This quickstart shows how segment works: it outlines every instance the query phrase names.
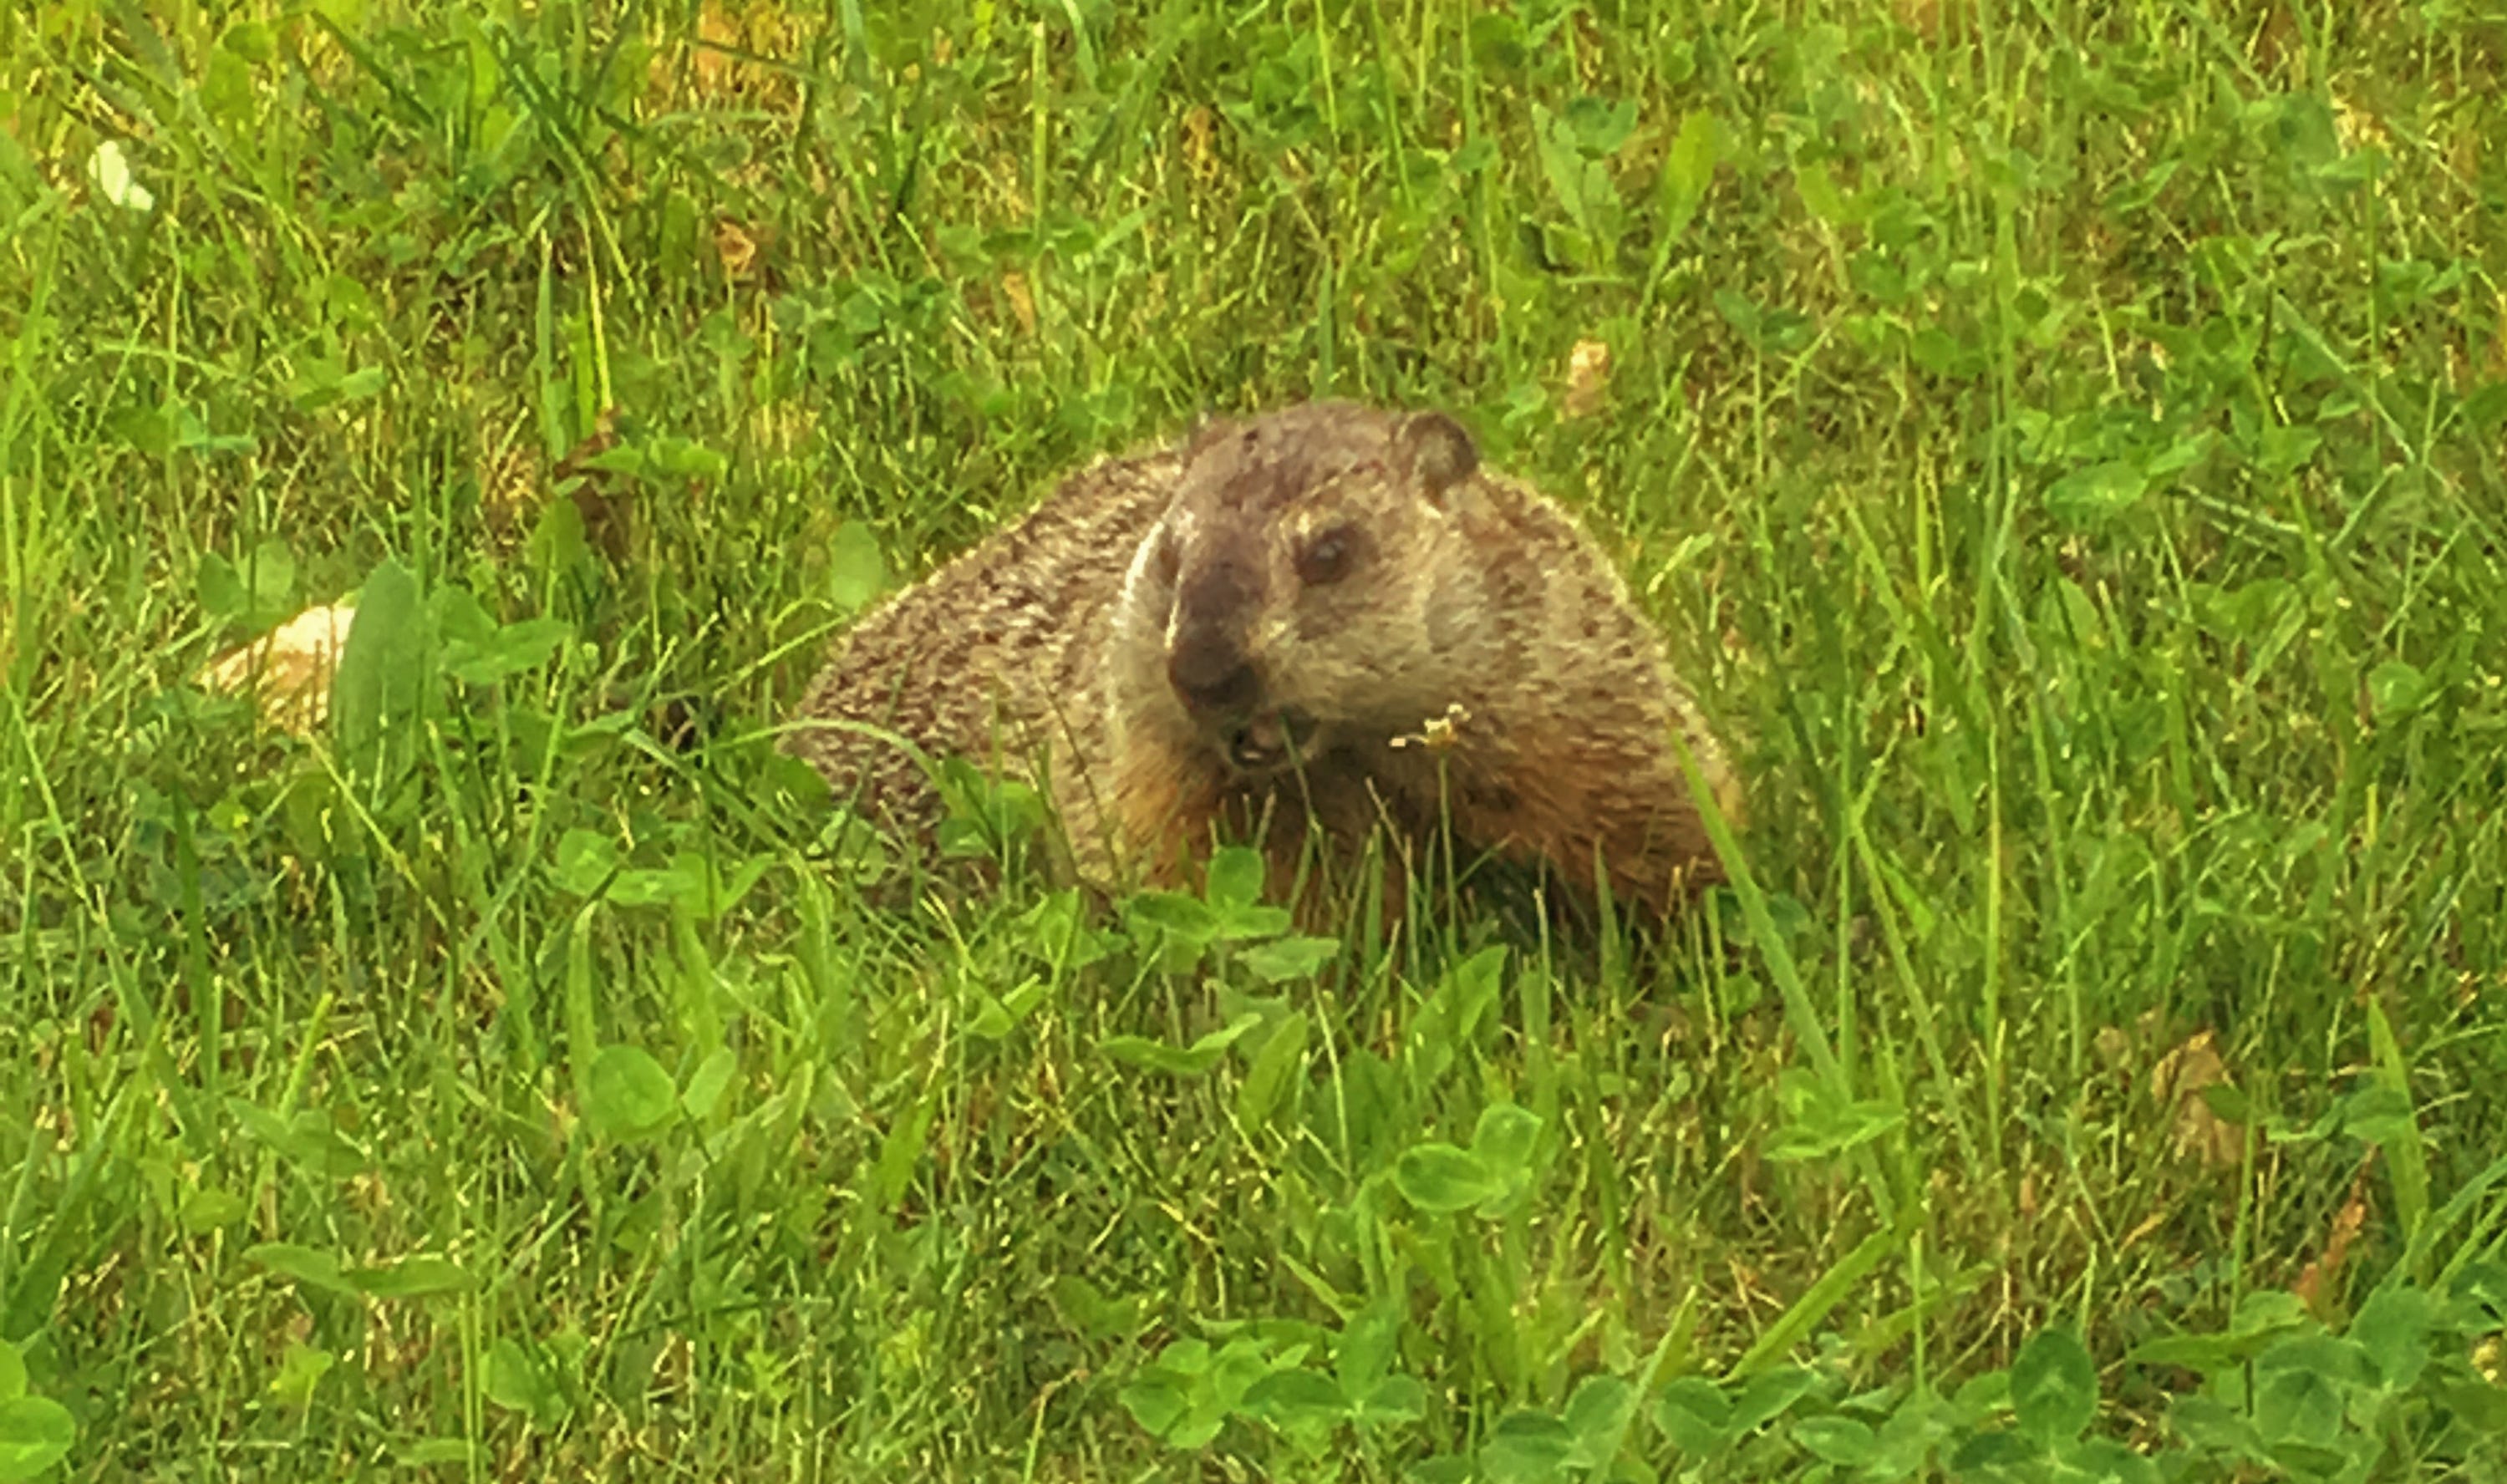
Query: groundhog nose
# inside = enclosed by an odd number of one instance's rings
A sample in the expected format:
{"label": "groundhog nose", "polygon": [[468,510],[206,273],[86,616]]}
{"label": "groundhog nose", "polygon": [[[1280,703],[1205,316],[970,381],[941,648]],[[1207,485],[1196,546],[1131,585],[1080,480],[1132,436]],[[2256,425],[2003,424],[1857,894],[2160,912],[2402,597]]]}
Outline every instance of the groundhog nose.
{"label": "groundhog nose", "polygon": [[1167,669],[1171,685],[1193,710],[1208,713],[1237,712],[1250,708],[1259,694],[1258,680],[1251,662],[1239,648],[1222,642],[1187,642],[1178,643],[1170,652]]}

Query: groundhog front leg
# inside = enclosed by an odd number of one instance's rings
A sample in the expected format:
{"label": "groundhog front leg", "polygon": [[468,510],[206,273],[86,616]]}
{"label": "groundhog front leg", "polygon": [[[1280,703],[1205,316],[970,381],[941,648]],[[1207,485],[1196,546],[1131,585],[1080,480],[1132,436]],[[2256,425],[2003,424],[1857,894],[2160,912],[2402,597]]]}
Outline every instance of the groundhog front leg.
{"label": "groundhog front leg", "polygon": [[1601,873],[1606,873],[1617,908],[1656,919],[1667,916],[1725,875],[1685,778],[1670,757],[1632,758],[1594,748],[1575,748],[1558,763],[1513,769],[1507,784],[1481,792],[1495,807],[1475,811],[1468,831],[1505,856],[1546,866],[1587,898],[1597,895]]}

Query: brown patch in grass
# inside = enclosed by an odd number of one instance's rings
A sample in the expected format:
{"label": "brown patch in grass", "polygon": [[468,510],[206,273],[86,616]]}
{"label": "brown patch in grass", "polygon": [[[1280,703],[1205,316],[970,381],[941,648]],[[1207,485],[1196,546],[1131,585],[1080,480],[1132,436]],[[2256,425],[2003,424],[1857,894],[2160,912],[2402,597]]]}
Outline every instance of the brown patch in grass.
{"label": "brown patch in grass", "polygon": [[2193,1156],[2211,1169],[2235,1169],[2243,1163],[2244,1130],[2214,1113],[2202,1091],[2213,1086],[2234,1087],[2232,1077],[2215,1047],[2214,1033],[2205,1028],[2161,1058],[2152,1070],[2150,1083],[2153,1099],[2174,1107],[2173,1148],[2181,1156]]}

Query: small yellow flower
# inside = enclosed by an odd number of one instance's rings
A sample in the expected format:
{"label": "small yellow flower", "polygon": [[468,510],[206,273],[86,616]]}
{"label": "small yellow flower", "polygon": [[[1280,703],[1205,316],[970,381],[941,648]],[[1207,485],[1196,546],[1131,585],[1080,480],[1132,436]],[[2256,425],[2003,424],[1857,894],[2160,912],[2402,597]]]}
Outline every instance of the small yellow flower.
{"label": "small yellow flower", "polygon": [[1430,718],[1423,722],[1421,733],[1397,736],[1391,740],[1391,745],[1397,748],[1412,745],[1424,746],[1436,751],[1449,750],[1460,742],[1459,726],[1470,718],[1468,710],[1458,703],[1450,704],[1442,716]]}

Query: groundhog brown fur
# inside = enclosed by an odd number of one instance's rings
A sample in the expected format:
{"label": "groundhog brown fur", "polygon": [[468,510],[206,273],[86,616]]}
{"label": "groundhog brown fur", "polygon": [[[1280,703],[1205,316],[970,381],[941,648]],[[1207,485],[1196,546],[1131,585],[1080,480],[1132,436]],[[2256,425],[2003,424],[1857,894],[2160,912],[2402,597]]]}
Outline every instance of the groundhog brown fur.
{"label": "groundhog brown fur", "polygon": [[[818,769],[858,814],[924,841],[944,813],[925,761],[953,753],[1033,782],[1055,807],[1072,870],[1094,885],[1188,887],[1215,842],[1258,839],[1270,863],[1266,887],[1311,923],[1365,861],[1370,833],[1417,869],[1443,828],[1461,866],[1485,852],[1549,869],[1589,901],[1602,869],[1620,907],[1662,916],[1723,874],[1670,739],[1682,736],[1726,816],[1739,826],[1743,802],[1725,754],[1609,559],[1561,507],[1524,484],[1483,466],[1472,438],[1447,415],[1323,401],[1210,423],[1177,445],[1102,460],[1069,477],[1032,513],[864,615],[836,638],[784,746]],[[1389,907],[1400,910],[1401,870],[1383,877]]]}

